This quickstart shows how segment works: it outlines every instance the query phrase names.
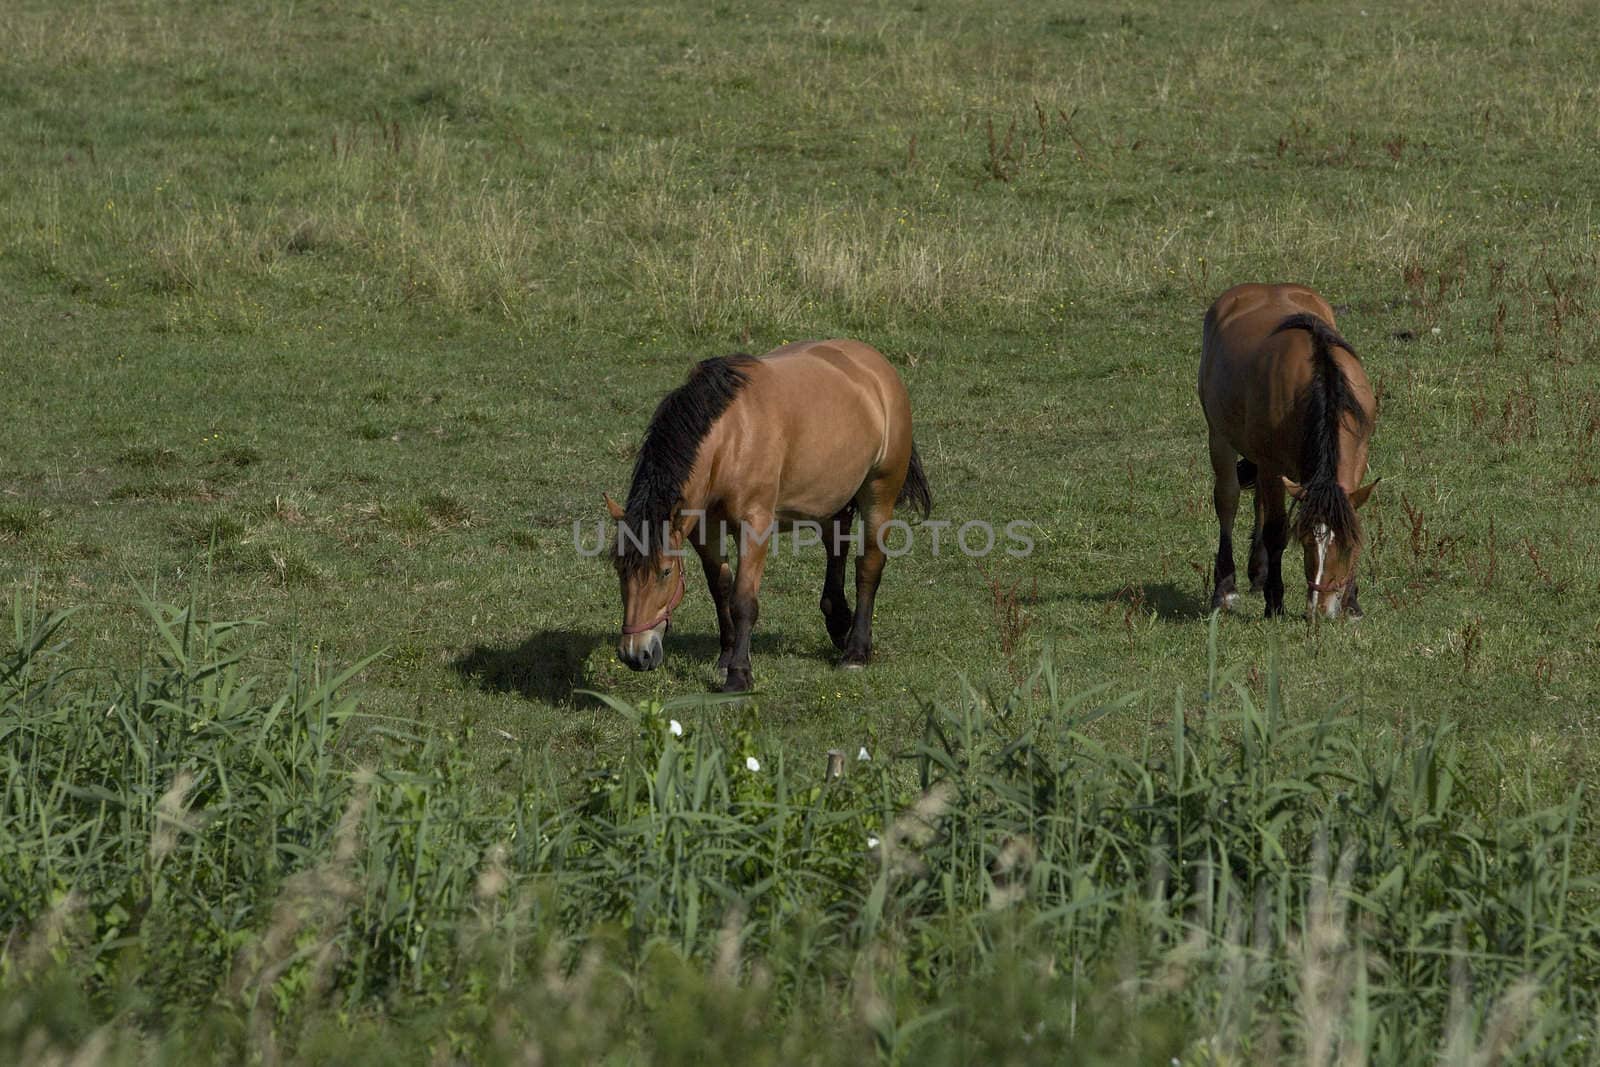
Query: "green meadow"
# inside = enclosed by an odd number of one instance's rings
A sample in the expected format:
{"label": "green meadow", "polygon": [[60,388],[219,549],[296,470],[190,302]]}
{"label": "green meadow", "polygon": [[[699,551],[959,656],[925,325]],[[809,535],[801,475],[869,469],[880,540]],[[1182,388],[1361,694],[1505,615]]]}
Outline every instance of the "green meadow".
{"label": "green meadow", "polygon": [[[1423,808],[1540,884],[1561,968],[1521,945],[1520,963],[1474,985],[1449,969],[1327,979],[1344,999],[1324,1012],[1309,955],[1282,956],[1260,986],[1277,1020],[1209,1031],[1240,987],[1173,977],[1173,954],[1208,926],[1175,902],[1165,920],[1109,903],[1050,947],[1050,981],[1122,990],[1133,972],[1172,996],[1116,1001],[1127,1032],[1070,1028],[1051,1049],[1099,1062],[1272,1062],[1280,1047],[1309,1062],[1415,1059],[1419,1051],[1584,1061],[1596,1005],[1551,990],[1596,970],[1592,783],[1600,766],[1600,210],[1600,22],[1577,0],[1450,3],[962,4],[949,0],[855,3],[53,3],[13,0],[0,16],[0,387],[0,567],[12,594],[1,846],[16,875],[0,887],[2,1040],[35,1053],[263,1059],[351,1055],[323,1030],[356,1018],[412,1057],[515,1058],[527,1049],[467,1010],[530,977],[560,1033],[603,1023],[620,1043],[543,1049],[555,1061],[701,1058],[714,1031],[787,1062],[930,1056],[913,1033],[980,1035],[941,1054],[1025,1063],[1041,1046],[983,1044],[980,1001],[951,1000],[956,982],[1052,1019],[1029,934],[988,929],[1006,841],[1025,838],[1091,883],[1166,868],[1095,861],[1012,812],[1010,736],[1095,746],[1095,805],[1185,805],[1185,725],[1217,768],[1291,734],[1279,774],[1327,784],[1341,767],[1417,821]],[[575,549],[626,484],[650,412],[698,358],[841,335],[876,345],[907,382],[943,545],[889,561],[878,599],[873,664],[839,672],[818,609],[822,552],[776,553],[762,590],[752,698],[713,706],[716,621],[696,568],[659,671],[634,675],[615,658],[621,603],[610,566]],[[1259,595],[1209,627],[1206,611],[1217,534],[1195,378],[1204,308],[1237,281],[1310,283],[1334,305],[1379,394],[1358,623],[1308,624],[1290,546],[1287,619],[1263,622]],[[494,913],[538,943],[536,956],[438,965],[404,937],[320,982],[240,959],[295,876],[355,839],[338,820],[371,779],[403,768],[474,813],[449,858],[402,834],[385,847],[457,872],[429,901],[442,922],[469,908],[507,802],[566,819],[586,845],[512,849],[511,884],[599,896],[577,908]],[[659,712],[717,734],[697,766],[725,766],[724,814],[790,800],[738,776],[750,756],[854,818],[848,846],[814,838],[767,875],[861,885],[814,901],[822,943],[791,944],[750,867],[688,917],[651,896],[611,908],[601,855],[660,806],[661,740],[647,726]],[[174,774],[214,782],[279,743],[317,784],[303,841],[271,845],[254,814],[226,835],[281,860],[217,865],[217,884],[252,887],[191,988],[127,999],[177,944],[108,914],[162,898],[149,834],[174,822]],[[1260,844],[1280,801],[1252,777],[1238,832],[1279,888],[1282,950],[1342,883],[1378,915],[1372,840],[1345,871],[1313,803],[1281,851]],[[846,853],[931,795],[952,750],[985,753],[983,788],[960,786],[966,831],[937,831],[954,879]],[[91,741],[71,727],[101,698],[195,709],[209,748]],[[1431,904],[1371,921],[1450,951],[1479,950],[1460,917],[1503,891],[1455,881],[1444,865]],[[338,717],[279,736],[206,680],[293,694],[291,710],[349,670]],[[1029,556],[951,551],[956,526],[1033,523]],[[296,927],[305,947],[419,920],[399,906]],[[115,853],[61,841],[59,830],[117,812],[126,839]],[[821,785],[830,748],[874,757],[844,801]],[[704,990],[685,1008],[647,949],[665,942]],[[43,1032],[23,1024],[50,981],[82,1000]],[[1387,1045],[1408,997],[1436,1012],[1437,1032]],[[236,1031],[192,1038],[208,995],[242,1013]],[[148,881],[102,898],[78,883],[115,862]],[[81,889],[92,929],[35,947]],[[227,983],[244,968],[280,1003],[267,1021]],[[208,660],[184,636],[246,620]],[[865,959],[901,983],[878,1000],[861,992]],[[589,998],[585,967],[634,976]],[[1239,945],[1221,904],[1207,918],[1218,946]],[[752,917],[745,965],[725,949],[742,916]],[[423,875],[368,897],[422,900]],[[1326,728],[1342,739],[1339,759],[1302,747]],[[1145,848],[1133,823],[1116,823],[1117,849]],[[183,684],[140,690],[155,664]],[[1452,769],[1428,778],[1445,730]]]}

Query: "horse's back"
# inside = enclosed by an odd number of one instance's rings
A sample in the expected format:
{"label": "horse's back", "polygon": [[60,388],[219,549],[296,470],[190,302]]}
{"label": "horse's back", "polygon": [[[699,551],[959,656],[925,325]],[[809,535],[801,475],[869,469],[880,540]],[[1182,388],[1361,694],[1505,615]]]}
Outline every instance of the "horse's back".
{"label": "horse's back", "polygon": [[824,517],[851,500],[864,483],[890,472],[903,479],[913,445],[909,397],[894,367],[878,351],[861,341],[835,339],[792,343],[765,354],[751,368],[741,407],[729,411],[735,417],[729,429],[739,436],[746,471],[767,471],[758,480],[772,480],[777,492],[776,510],[785,515]]}
{"label": "horse's back", "polygon": [[[1308,329],[1278,329],[1290,317],[1309,314],[1335,328],[1334,312],[1326,300],[1309,287],[1293,284],[1244,284],[1228,290],[1213,303],[1205,317],[1199,384],[1201,404],[1214,436],[1225,438],[1239,453],[1257,462],[1274,458],[1283,469],[1294,471],[1301,429],[1296,422],[1297,400],[1315,377],[1315,340]],[[1371,411],[1371,389],[1359,360],[1347,348],[1331,347],[1329,353],[1362,409]]]}
{"label": "horse's back", "polygon": [[1253,459],[1293,449],[1298,430],[1292,425],[1295,399],[1313,378],[1313,341],[1305,330],[1278,331],[1278,327],[1291,316],[1308,313],[1334,326],[1333,310],[1319,294],[1302,284],[1249,284],[1234,286],[1216,299],[1206,314],[1198,385],[1202,407],[1213,433],[1228,439],[1238,452]]}
{"label": "horse's back", "polygon": [[796,389],[826,388],[847,382],[859,388],[869,386],[887,396],[905,396],[904,386],[894,368],[880,352],[863,342],[849,339],[795,342],[776,349],[761,357],[760,362],[771,369],[785,388]]}
{"label": "horse's back", "polygon": [[[780,407],[797,430],[804,433],[808,425],[864,420],[891,436],[910,435],[910,409],[908,393],[894,368],[880,352],[863,342],[846,339],[797,342],[769,352],[760,359],[759,391]],[[812,430],[829,431],[819,425]]]}
{"label": "horse's back", "polygon": [[1296,314],[1309,313],[1323,320],[1331,327],[1336,325],[1332,308],[1319,294],[1304,285],[1247,283],[1233,287],[1218,297],[1207,312],[1204,351],[1207,358],[1223,358],[1236,356],[1267,342],[1282,321]]}

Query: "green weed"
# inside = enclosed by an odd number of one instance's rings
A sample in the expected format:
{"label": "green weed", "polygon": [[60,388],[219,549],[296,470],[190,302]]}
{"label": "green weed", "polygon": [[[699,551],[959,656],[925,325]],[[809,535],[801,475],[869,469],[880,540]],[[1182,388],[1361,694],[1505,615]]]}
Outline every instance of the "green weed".
{"label": "green weed", "polygon": [[488,784],[462,749],[397,721],[377,724],[378,759],[353,765],[346,745],[361,714],[347,684],[370,660],[328,677],[314,660],[295,659],[280,682],[244,676],[240,667],[251,627],[144,600],[150,657],[133,670],[87,672],[65,660],[65,617],[36,613],[17,597],[3,673],[5,793],[0,803],[0,918],[12,932],[0,957],[1,1046],[95,1055],[316,1057],[346,1046],[331,1021],[356,1018],[361,1041],[495,1059],[562,1048],[678,1059],[724,1051],[779,1062],[1047,1060],[1059,1057],[1208,1062],[1262,1055],[1409,1062],[1443,1053],[1569,1059],[1587,1042],[1600,959],[1595,884],[1574,863],[1588,827],[1577,799],[1550,809],[1466,770],[1448,724],[1423,731],[1406,750],[1363,756],[1340,715],[1297,721],[1286,713],[1276,661],[1267,665],[1264,701],[1215,659],[1198,699],[1179,693],[1137,757],[1100,741],[1100,722],[1137,713],[1137,700],[1063,691],[1049,652],[1017,689],[925,709],[924,741],[903,752],[870,752],[842,776],[760,736],[753,708],[706,696],[635,705],[602,697],[631,740],[590,765],[579,788],[538,758],[522,759],[511,788]]}

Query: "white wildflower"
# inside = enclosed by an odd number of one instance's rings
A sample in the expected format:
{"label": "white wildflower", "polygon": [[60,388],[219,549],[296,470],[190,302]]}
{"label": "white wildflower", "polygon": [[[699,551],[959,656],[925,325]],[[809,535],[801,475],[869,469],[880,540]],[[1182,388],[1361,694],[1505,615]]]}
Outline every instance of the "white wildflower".
{"label": "white wildflower", "polygon": [[858,762],[863,761],[870,761],[871,757],[866,747],[862,746],[859,750],[856,758]]}
{"label": "white wildflower", "polygon": [[759,772],[761,768],[761,764],[757,758],[753,756],[747,756],[745,763],[747,769],[752,772]]}
{"label": "white wildflower", "polygon": [[674,736],[683,736],[684,730],[682,725],[676,718],[669,721],[669,731]]}
{"label": "white wildflower", "polygon": [[875,836],[869,835],[867,838],[867,848],[872,849],[879,847],[880,842],[879,838]]}

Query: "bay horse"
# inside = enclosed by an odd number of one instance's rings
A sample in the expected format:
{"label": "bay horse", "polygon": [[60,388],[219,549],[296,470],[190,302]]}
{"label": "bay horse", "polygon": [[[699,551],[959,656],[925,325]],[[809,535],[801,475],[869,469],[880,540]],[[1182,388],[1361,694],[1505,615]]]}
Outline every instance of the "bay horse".
{"label": "bay horse", "polygon": [[[664,660],[663,637],[686,588],[683,545],[690,544],[698,556],[716,608],[721,651],[716,667],[725,671],[724,692],[751,688],[750,644],[765,563],[776,534],[799,523],[825,526],[826,572],[819,606],[844,667],[860,667],[871,657],[874,601],[885,563],[884,532],[897,503],[910,503],[927,516],[931,497],[913,439],[909,397],[896,371],[880,353],[858,340],[828,340],[791,343],[757,358],[742,353],[708,359],[696,364],[685,383],[660,401],[638,452],[625,508],[606,495],[606,507],[618,526],[614,563],[622,586],[623,620],[617,655],[633,670],[652,670]],[[847,547],[854,541],[860,550],[855,573],[856,607],[851,613],[843,585]],[[725,555],[725,535],[738,537],[737,575]],[[857,511],[864,525],[859,538],[848,535]]]}
{"label": "bay horse", "polygon": [[1209,307],[1204,322],[1198,392],[1209,429],[1209,452],[1214,475],[1214,504],[1220,528],[1212,609],[1231,607],[1237,598],[1231,533],[1241,488],[1255,486],[1255,510],[1248,569],[1252,590],[1264,589],[1266,617],[1283,614],[1282,555],[1290,532],[1284,494],[1294,497],[1298,513],[1292,531],[1303,547],[1309,614],[1360,616],[1355,574],[1363,534],[1357,513],[1378,483],[1362,485],[1376,412],[1373,392],[1355,350],[1336,330],[1333,310],[1321,296],[1306,286],[1245,284],[1227,290]]}

